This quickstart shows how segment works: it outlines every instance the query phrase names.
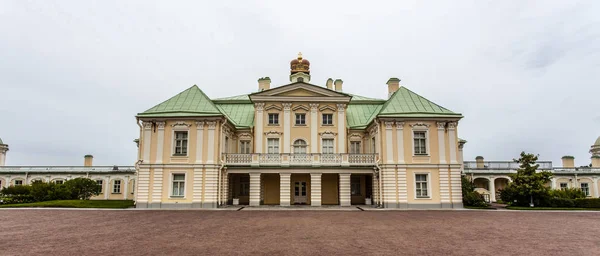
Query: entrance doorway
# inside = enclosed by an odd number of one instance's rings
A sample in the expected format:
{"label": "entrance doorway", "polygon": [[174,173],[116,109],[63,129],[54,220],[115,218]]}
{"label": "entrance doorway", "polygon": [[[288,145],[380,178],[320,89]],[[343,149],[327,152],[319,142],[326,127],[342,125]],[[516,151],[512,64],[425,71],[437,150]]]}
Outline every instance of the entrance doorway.
{"label": "entrance doorway", "polygon": [[307,185],[306,181],[295,181],[294,184],[294,204],[306,204],[307,202]]}

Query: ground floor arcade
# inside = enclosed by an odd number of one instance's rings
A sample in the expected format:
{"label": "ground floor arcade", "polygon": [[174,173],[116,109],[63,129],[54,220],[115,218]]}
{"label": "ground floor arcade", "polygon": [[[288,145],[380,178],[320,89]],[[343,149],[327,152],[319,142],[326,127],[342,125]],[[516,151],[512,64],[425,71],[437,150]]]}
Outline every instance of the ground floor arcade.
{"label": "ground floor arcade", "polygon": [[324,205],[338,205],[343,206],[373,204],[373,191],[374,181],[372,173],[316,173],[284,172],[273,173],[253,172],[241,173],[227,173],[227,179],[226,198],[229,205],[234,204],[254,206],[263,205],[278,205],[282,206],[301,205],[319,206]]}

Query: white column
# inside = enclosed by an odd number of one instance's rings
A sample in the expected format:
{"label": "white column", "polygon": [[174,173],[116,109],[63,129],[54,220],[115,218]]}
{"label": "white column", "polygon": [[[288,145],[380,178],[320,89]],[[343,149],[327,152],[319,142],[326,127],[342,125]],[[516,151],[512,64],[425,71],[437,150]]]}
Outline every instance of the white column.
{"label": "white column", "polygon": [[[396,184],[396,170],[393,168],[381,168],[380,171],[382,177],[383,193],[383,204],[385,208],[398,208],[398,203],[396,199],[396,193],[397,189]],[[392,143],[387,143],[390,144]]]}
{"label": "white column", "polygon": [[6,151],[2,149],[0,149],[0,166],[4,166],[5,164],[5,157]]}
{"label": "white column", "polygon": [[445,129],[446,123],[444,122],[437,122],[438,134],[439,155],[439,160],[440,164],[446,164],[446,160],[445,147],[446,149],[445,142]]}
{"label": "white column", "polygon": [[263,115],[264,103],[255,103],[256,114],[255,119],[255,137],[254,142],[255,148],[254,152],[257,153],[263,153],[263,125],[264,127]]}
{"label": "white column", "polygon": [[261,174],[257,172],[253,173],[249,173],[250,177],[250,182],[249,201],[249,205],[252,206],[259,206],[260,204],[260,194],[261,186],[260,184]]}
{"label": "white column", "polygon": [[345,113],[344,115],[346,104],[337,104],[338,114],[337,120],[338,132],[338,140],[337,153],[346,153],[346,124]]}
{"label": "white column", "polygon": [[143,152],[142,157],[143,155],[143,163],[148,164],[150,163],[150,159],[151,141],[152,123],[150,122],[143,122],[143,143],[142,141],[143,147]]}
{"label": "white column", "polygon": [[594,197],[599,198],[600,196],[600,192],[598,186],[598,182],[600,179],[598,178],[594,179],[592,179],[593,181]]}
{"label": "white column", "polygon": [[207,159],[206,163],[208,164],[212,164],[214,163],[215,153],[215,134],[216,122],[214,121],[208,121],[210,122],[206,122],[208,126],[208,135],[207,133],[208,138],[207,145],[208,143],[207,155]]}
{"label": "white column", "polygon": [[456,139],[457,141],[456,134],[456,128],[457,122],[448,122],[448,132],[449,138],[450,158],[450,163],[452,164],[456,164],[458,163],[457,158],[457,150]]}
{"label": "white column", "polygon": [[193,173],[193,183],[192,185],[193,189],[192,200],[192,204],[194,208],[201,207],[202,201],[202,197],[203,177],[203,172],[202,168],[194,168]]}
{"label": "white column", "polygon": [[495,202],[496,200],[495,181],[495,179],[494,177],[490,177],[489,187],[490,191],[490,200],[491,202]]}
{"label": "white column", "polygon": [[136,205],[139,207],[143,205],[148,208],[147,204],[149,201],[149,193],[150,175],[150,171],[149,169],[145,169],[139,168],[137,171],[137,183],[138,183],[136,188],[137,190],[135,194],[136,200]]}
{"label": "white column", "polygon": [[310,193],[311,199],[311,206],[321,206],[322,202],[322,173],[310,173],[311,181],[311,195]]}
{"label": "white column", "polygon": [[447,208],[451,207],[450,198],[450,183],[448,171],[447,166],[445,167],[447,168],[440,168],[439,171],[439,179],[440,195],[440,199],[442,206],[442,208]]}
{"label": "white column", "polygon": [[[218,181],[219,167],[210,167],[205,169],[205,176],[204,193],[202,203],[202,208],[217,208],[218,199],[217,196]],[[214,148],[213,146],[209,148]]]}
{"label": "white column", "polygon": [[204,127],[204,122],[200,121],[196,121],[198,122],[195,122],[196,126],[196,164],[202,164],[203,160],[202,158],[203,154],[203,147]]}
{"label": "white column", "polygon": [[557,179],[553,177],[552,179],[551,177],[551,189],[556,189],[556,183]]}
{"label": "white column", "polygon": [[129,186],[129,176],[125,176],[124,183],[124,200],[127,200],[128,198],[128,194],[129,194],[128,190]]}
{"label": "white column", "polygon": [[319,104],[315,103],[311,103],[309,104],[310,108],[310,115],[311,119],[310,124],[311,139],[310,140],[310,153],[317,153],[319,152],[318,147],[318,125],[319,127],[318,120],[318,108]]}
{"label": "white column", "polygon": [[407,178],[407,174],[406,169],[400,167],[397,171],[398,196],[399,202],[398,200],[399,206],[397,207],[402,208],[406,208],[408,207]]}
{"label": "white column", "polygon": [[462,200],[462,190],[461,169],[459,168],[451,168],[450,171],[450,179],[451,191],[452,207],[455,208],[462,208],[463,205]]}
{"label": "white column", "polygon": [[283,134],[283,153],[290,153],[291,146],[290,141],[291,139],[290,135],[291,131],[291,107],[292,103],[282,103],[284,111],[283,122],[284,129]]}
{"label": "white column", "polygon": [[159,168],[155,168],[154,171],[152,189],[152,203],[161,203],[162,201],[163,180],[163,169]]}
{"label": "white column", "polygon": [[229,181],[228,180],[228,175],[226,171],[223,171],[222,176],[223,176],[222,179],[221,190],[222,198],[221,205],[223,205],[227,204],[229,192],[228,185]]}
{"label": "white column", "polygon": [[155,163],[158,164],[162,164],[163,156],[164,138],[165,122],[156,122],[157,128],[157,146],[156,150]]}
{"label": "white column", "polygon": [[291,189],[290,185],[291,181],[291,173],[280,173],[280,205],[283,206],[290,206],[291,200]]}
{"label": "white column", "polygon": [[350,173],[340,173],[339,176],[339,192],[340,206],[350,206],[351,204],[350,183]]}
{"label": "white column", "polygon": [[388,164],[392,164],[394,163],[393,154],[393,143],[391,143],[392,139],[393,127],[394,122],[385,122],[385,134],[387,143],[385,143],[386,147],[386,163]]}
{"label": "white column", "polygon": [[108,200],[109,198],[110,193],[112,193],[111,189],[110,191],[111,184],[110,180],[110,176],[106,176],[105,189],[104,197],[105,195],[105,200]]}
{"label": "white column", "polygon": [[397,143],[397,163],[400,164],[404,164],[404,147],[403,136],[404,136],[403,132],[404,122],[396,122]]}

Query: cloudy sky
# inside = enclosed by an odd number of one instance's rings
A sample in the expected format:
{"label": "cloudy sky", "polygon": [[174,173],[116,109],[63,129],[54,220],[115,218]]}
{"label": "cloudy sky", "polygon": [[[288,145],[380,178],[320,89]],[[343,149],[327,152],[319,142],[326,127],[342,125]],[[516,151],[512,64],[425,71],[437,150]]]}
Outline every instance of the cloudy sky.
{"label": "cloudy sky", "polygon": [[402,85],[453,111],[462,113],[465,117],[459,124],[459,137],[466,139],[465,161],[482,154],[487,160],[505,160],[514,158],[523,150],[540,154],[541,159],[554,161],[558,166],[562,155],[575,155],[577,165],[589,164],[589,147],[600,134],[600,1],[356,1],[304,1],[286,4],[281,1],[188,1],[4,1],[0,2],[0,138],[10,146],[6,165],[82,165],[84,154],[93,154],[97,165],[133,165],[136,157],[136,146],[132,141],[139,136],[135,115],[195,84],[213,98],[252,92],[257,89],[257,77],[270,76],[274,85],[288,84],[289,62],[300,50],[311,63],[312,82],[323,85],[328,77],[343,79],[345,92],[380,98],[387,97],[386,80],[391,77],[400,77]]}

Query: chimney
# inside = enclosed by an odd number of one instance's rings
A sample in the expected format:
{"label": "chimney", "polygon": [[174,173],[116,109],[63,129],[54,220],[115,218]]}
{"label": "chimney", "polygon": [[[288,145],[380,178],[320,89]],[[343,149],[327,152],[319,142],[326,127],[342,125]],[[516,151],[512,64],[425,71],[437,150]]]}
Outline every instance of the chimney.
{"label": "chimney", "polygon": [[270,89],[270,85],[271,81],[269,77],[262,77],[258,79],[258,91],[262,91]]}
{"label": "chimney", "polygon": [[388,98],[390,98],[392,94],[398,90],[399,88],[400,79],[396,78],[391,78],[387,81],[388,89]]}
{"label": "chimney", "polygon": [[336,79],[334,82],[335,87],[335,91],[341,92],[342,91],[342,87],[343,81],[340,79]]}
{"label": "chimney", "polygon": [[476,159],[476,168],[481,169],[485,168],[484,163],[484,158],[482,156],[478,156],[474,159]]}
{"label": "chimney", "polygon": [[600,168],[600,156],[596,155],[593,155],[591,158],[591,164],[593,168]]}
{"label": "chimney", "polygon": [[87,167],[91,167],[93,163],[93,156],[91,155],[85,155],[84,158],[84,166]]}
{"label": "chimney", "polygon": [[573,168],[575,167],[574,158],[573,156],[564,156],[560,159],[562,159],[562,167],[565,168]]}
{"label": "chimney", "polygon": [[326,87],[331,90],[334,90],[333,85],[333,80],[332,78],[328,78],[327,82],[326,83]]}

